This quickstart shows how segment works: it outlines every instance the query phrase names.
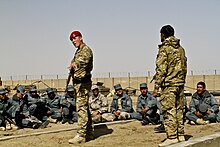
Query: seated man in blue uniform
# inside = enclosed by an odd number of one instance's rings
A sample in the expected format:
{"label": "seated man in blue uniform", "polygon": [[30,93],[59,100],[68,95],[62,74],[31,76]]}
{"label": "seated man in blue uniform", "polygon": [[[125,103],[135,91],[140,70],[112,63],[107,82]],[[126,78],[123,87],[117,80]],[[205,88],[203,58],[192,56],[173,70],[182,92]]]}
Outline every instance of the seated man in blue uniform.
{"label": "seated man in blue uniform", "polygon": [[76,105],[76,100],[75,91],[72,85],[68,85],[66,91],[66,92],[63,97],[61,103],[62,107],[63,117],[62,124],[65,124],[67,122],[70,124],[74,124],[72,123],[77,122],[78,116],[77,118]]}
{"label": "seated man in blue uniform", "polygon": [[141,83],[140,85],[140,89],[141,93],[138,97],[136,109],[136,112],[133,113],[133,118],[137,119],[138,120],[142,121],[141,123],[142,125],[146,125],[150,123],[154,124],[158,124],[159,122],[160,116],[157,112],[158,108],[157,106],[158,102],[155,97],[154,97],[149,93],[148,92],[148,88],[146,83]]}
{"label": "seated man in blue uniform", "polygon": [[48,114],[50,116],[48,120],[53,123],[57,123],[57,122],[62,120],[62,104],[61,106],[62,97],[60,95],[56,94],[52,88],[49,88],[45,91],[47,92],[47,96],[45,97],[46,103],[46,105],[48,108],[49,109]]}
{"label": "seated man in blue uniform", "polygon": [[186,117],[190,122],[191,124],[195,124],[204,125],[210,123],[216,122],[217,120],[219,110],[219,106],[216,100],[213,95],[210,94],[206,89],[206,84],[203,82],[198,82],[197,86],[197,90],[192,96],[192,98],[189,107],[189,112],[186,113]]}
{"label": "seated man in blue uniform", "polygon": [[7,91],[2,87],[0,87],[0,131],[5,131],[6,129],[6,121],[12,122],[10,121],[12,121],[10,117],[9,116],[8,110],[9,110],[12,105],[11,99],[9,99],[7,95]]}
{"label": "seated man in blue uniform", "polygon": [[44,122],[45,121],[47,120],[47,110],[45,106],[45,100],[39,95],[35,86],[31,86],[33,87],[30,87],[28,93],[24,96],[25,97],[23,98],[27,100],[27,104],[28,110],[30,115],[35,117],[40,120]]}
{"label": "seated man in blue uniform", "polygon": [[119,120],[130,119],[132,115],[131,115],[133,112],[132,101],[131,97],[126,94],[123,90],[120,84],[117,84],[114,86],[116,93],[113,97],[113,99],[111,105],[110,110],[113,115],[113,120]]}
{"label": "seated man in blue uniform", "polygon": [[16,94],[13,95],[12,100],[12,104],[13,104],[9,110],[10,114],[12,118],[15,118],[16,125],[21,128],[27,127],[36,129],[39,128],[44,128],[48,125],[49,121],[46,121],[43,123],[35,117],[30,115],[29,111],[28,110],[28,102],[26,98],[24,97],[25,91],[24,87],[20,85],[16,87],[18,88],[17,89]]}

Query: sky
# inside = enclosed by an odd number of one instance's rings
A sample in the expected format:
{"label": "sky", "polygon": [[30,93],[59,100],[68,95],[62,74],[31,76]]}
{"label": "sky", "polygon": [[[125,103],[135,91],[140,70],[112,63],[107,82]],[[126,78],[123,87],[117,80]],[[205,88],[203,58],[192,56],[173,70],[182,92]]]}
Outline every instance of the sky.
{"label": "sky", "polygon": [[175,30],[175,36],[181,40],[181,44],[185,49],[188,60],[188,71],[196,71],[200,72],[217,70],[220,74],[220,58],[219,60],[220,51],[218,41],[220,41],[220,21],[219,17],[220,11],[220,0],[214,0],[210,1],[204,0],[183,1],[169,0],[156,0],[152,1],[148,0],[79,0],[0,0],[0,72],[0,76],[35,75],[51,75],[68,74],[67,68],[76,50],[69,40],[69,36],[72,31],[78,30],[82,33],[84,42],[93,50],[94,58],[94,66],[93,73],[106,73],[110,72],[114,73],[121,72],[146,72],[155,70],[155,61],[158,50],[158,44],[160,44],[159,32],[161,27],[168,24],[172,25]]}

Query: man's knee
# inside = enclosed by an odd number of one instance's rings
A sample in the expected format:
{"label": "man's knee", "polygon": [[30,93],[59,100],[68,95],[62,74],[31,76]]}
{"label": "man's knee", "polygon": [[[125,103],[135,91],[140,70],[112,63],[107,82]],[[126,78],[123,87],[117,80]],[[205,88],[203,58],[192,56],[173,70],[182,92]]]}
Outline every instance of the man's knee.
{"label": "man's knee", "polygon": [[118,118],[118,119],[122,120],[131,118],[131,115],[129,113],[125,112],[120,112],[120,114]]}
{"label": "man's knee", "polygon": [[142,115],[138,112],[133,112],[132,114],[132,118],[142,121],[140,120],[143,120]]}
{"label": "man's knee", "polygon": [[98,123],[102,121],[101,116],[99,113],[98,115],[97,115],[93,117],[92,116],[92,120],[94,123]]}
{"label": "man's knee", "polygon": [[116,118],[115,117],[113,114],[109,113],[103,113],[102,116],[102,120],[105,121],[112,121]]}

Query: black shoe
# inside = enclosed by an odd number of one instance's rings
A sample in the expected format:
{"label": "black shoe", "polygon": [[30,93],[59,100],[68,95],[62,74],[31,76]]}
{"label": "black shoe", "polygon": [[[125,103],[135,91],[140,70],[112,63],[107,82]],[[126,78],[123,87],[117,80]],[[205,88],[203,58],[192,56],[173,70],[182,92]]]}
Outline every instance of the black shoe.
{"label": "black shoe", "polygon": [[142,126],[148,125],[149,123],[150,122],[146,119],[145,119],[141,122]]}
{"label": "black shoe", "polygon": [[162,124],[159,126],[154,128],[154,131],[156,131],[160,128]]}
{"label": "black shoe", "polygon": [[157,124],[153,121],[152,120],[149,116],[146,116],[147,121],[152,124],[154,125]]}
{"label": "black shoe", "polygon": [[42,129],[47,127],[49,123],[49,120],[45,120],[47,121],[43,122],[39,128],[41,128]]}
{"label": "black shoe", "polygon": [[34,123],[32,127],[33,129],[37,129],[43,124],[41,123]]}
{"label": "black shoe", "polygon": [[65,118],[62,120],[62,124],[64,124],[69,121],[67,118]]}
{"label": "black shoe", "polygon": [[159,126],[154,128],[154,131],[157,133],[165,133],[166,132],[165,129],[164,125],[162,124]]}
{"label": "black shoe", "polygon": [[72,124],[75,123],[71,120],[68,120],[69,125],[70,124]]}

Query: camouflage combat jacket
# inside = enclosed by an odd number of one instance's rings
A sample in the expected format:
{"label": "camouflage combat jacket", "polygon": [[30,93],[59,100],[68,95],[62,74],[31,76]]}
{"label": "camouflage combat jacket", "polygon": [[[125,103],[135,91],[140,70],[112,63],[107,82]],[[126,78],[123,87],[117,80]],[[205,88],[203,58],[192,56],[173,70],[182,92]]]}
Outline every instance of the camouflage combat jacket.
{"label": "camouflage combat jacket", "polygon": [[195,113],[193,112],[199,111],[199,105],[203,103],[207,104],[208,105],[208,109],[215,113],[217,113],[219,109],[218,110],[219,106],[216,100],[213,95],[212,95],[206,90],[203,94],[203,95],[201,98],[197,93],[197,92],[193,94],[191,101],[189,106],[190,112]]}
{"label": "camouflage combat jacket", "polygon": [[155,83],[155,88],[157,89],[160,87],[173,86],[177,86],[184,85],[185,83],[185,79],[187,71],[187,59],[185,55],[185,51],[183,47],[180,44],[180,40],[174,37],[175,36],[170,36],[163,41],[161,45],[159,45],[159,49],[156,60],[156,73],[154,77]]}
{"label": "camouflage combat jacket", "polygon": [[89,99],[89,105],[91,114],[95,111],[99,111],[99,113],[103,113],[108,112],[108,101],[107,96],[106,98],[103,94],[99,93],[97,97],[94,97],[94,95],[90,96]]}
{"label": "camouflage combat jacket", "polygon": [[77,66],[78,67],[74,69],[74,73],[70,73],[73,79],[84,80],[84,78],[90,77],[91,79],[91,72],[93,68],[93,54],[91,49],[84,43],[83,43],[81,47],[82,48],[78,48],[75,53],[74,57],[71,62],[72,63],[74,62]]}
{"label": "camouflage combat jacket", "polygon": [[142,95],[142,94],[138,96],[138,99],[136,108],[136,112],[139,112],[140,113],[142,109],[142,108],[149,107],[150,109],[154,109],[156,114],[157,109],[157,105],[158,101],[150,94],[149,93],[145,96]]}
{"label": "camouflage combat jacket", "polygon": [[123,96],[121,97],[120,97],[116,95],[114,96],[112,101],[110,109],[111,113],[115,113],[114,112],[119,110],[119,111],[131,113],[133,112],[132,101],[131,97],[124,93],[123,92]]}

